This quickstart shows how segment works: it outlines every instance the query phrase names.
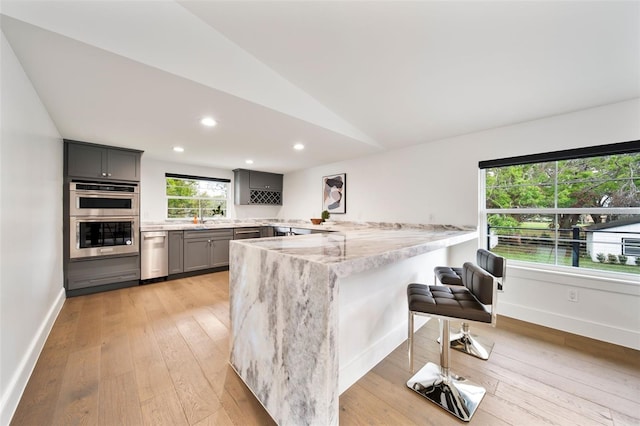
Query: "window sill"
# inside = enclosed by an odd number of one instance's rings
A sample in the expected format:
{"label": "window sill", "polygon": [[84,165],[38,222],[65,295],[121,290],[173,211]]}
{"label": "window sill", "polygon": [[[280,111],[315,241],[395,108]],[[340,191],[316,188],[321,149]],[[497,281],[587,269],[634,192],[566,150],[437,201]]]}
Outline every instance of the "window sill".
{"label": "window sill", "polygon": [[640,274],[615,273],[604,271],[528,263],[519,261],[508,261],[506,284],[505,288],[508,290],[509,282],[510,278],[516,278],[541,281],[553,283],[561,285],[595,289],[602,289],[606,287],[607,291],[611,291],[633,295],[640,296]]}

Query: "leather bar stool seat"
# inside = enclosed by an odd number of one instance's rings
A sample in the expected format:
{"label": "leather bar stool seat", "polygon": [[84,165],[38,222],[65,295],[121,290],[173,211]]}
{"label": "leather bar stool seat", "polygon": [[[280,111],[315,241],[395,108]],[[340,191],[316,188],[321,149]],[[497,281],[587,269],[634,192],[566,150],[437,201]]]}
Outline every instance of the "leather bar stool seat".
{"label": "leather bar stool seat", "polygon": [[[408,285],[407,292],[408,302],[410,311],[426,313],[439,316],[444,316],[487,323],[491,323],[491,314],[466,287],[429,286],[422,284],[413,283]],[[488,299],[492,298],[489,294]]]}
{"label": "leather bar stool seat", "polygon": [[456,285],[460,286],[464,284],[462,284],[462,268],[458,268],[443,266],[439,266],[434,268],[435,279],[441,283],[447,285]]}

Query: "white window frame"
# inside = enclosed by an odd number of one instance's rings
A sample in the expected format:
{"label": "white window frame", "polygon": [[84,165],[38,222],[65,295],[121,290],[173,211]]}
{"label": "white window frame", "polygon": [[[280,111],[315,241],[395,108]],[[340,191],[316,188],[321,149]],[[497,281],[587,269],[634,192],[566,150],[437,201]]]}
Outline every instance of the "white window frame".
{"label": "white window frame", "polygon": [[[479,173],[479,198],[479,215],[478,222],[480,226],[479,235],[479,247],[488,248],[488,225],[487,216],[494,213],[507,214],[539,214],[546,215],[569,214],[589,214],[594,212],[595,208],[557,208],[557,199],[555,200],[556,206],[551,208],[486,209],[486,168],[480,168]],[[510,259],[508,261],[509,266],[525,268],[534,268],[541,271],[564,273],[581,276],[589,276],[603,278],[619,277],[624,281],[640,282],[640,279],[637,274],[622,272],[578,267],[558,265],[558,238],[554,238],[555,257],[554,264],[549,264]],[[627,207],[619,208],[597,208],[604,213],[616,214],[640,214],[640,208]]]}
{"label": "white window frame", "polygon": [[[201,207],[198,209],[197,220],[201,222],[218,218],[228,218],[230,199],[230,179],[213,178],[200,176],[182,175],[167,173],[166,172],[164,181],[165,187],[165,216],[167,221],[179,221],[192,220],[192,217],[169,217],[169,200],[174,199],[179,199],[213,201],[224,201],[224,215],[220,216],[203,216]],[[223,184],[226,188],[226,193],[224,198],[212,197],[201,197],[179,196],[169,196],[166,190],[167,180],[168,178],[179,179],[185,179],[206,182],[215,182],[219,184]]]}

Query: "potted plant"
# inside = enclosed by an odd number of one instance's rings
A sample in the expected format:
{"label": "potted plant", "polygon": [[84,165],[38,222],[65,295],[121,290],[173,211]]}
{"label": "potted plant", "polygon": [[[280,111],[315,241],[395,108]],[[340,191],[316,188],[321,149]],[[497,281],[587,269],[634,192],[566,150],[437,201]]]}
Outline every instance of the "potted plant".
{"label": "potted plant", "polygon": [[321,217],[324,223],[330,216],[330,212],[329,214],[328,210],[323,210],[321,214]]}

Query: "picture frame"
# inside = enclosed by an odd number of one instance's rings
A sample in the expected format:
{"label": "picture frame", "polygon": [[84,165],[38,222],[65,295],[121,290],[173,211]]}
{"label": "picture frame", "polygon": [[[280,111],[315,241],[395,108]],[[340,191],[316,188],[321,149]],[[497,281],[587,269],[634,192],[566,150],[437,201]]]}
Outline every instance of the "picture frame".
{"label": "picture frame", "polygon": [[322,177],[322,211],[326,210],[331,214],[346,214],[346,173],[340,173]]}

